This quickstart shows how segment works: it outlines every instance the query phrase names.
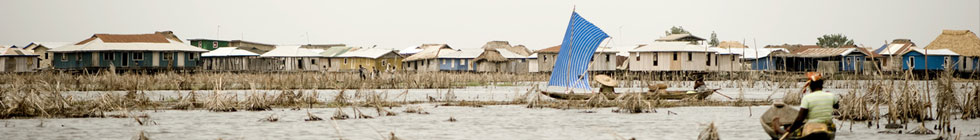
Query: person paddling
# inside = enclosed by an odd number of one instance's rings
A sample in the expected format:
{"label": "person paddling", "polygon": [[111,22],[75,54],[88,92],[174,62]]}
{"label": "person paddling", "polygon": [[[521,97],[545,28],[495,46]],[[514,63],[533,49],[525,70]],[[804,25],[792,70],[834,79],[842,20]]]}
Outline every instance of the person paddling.
{"label": "person paddling", "polygon": [[[800,109],[798,115],[795,119],[794,123],[786,130],[780,129],[777,124],[771,126],[779,133],[784,135],[782,139],[786,139],[789,135],[806,137],[811,134],[820,133],[826,134],[825,138],[832,139],[836,128],[833,122],[833,113],[839,106],[839,98],[834,94],[823,90],[824,81],[820,73],[810,72],[806,74],[808,79],[808,86],[811,92],[811,93],[804,95],[801,101]],[[776,117],[773,122],[778,122],[779,118]],[[802,131],[797,131],[801,128],[802,126]]]}

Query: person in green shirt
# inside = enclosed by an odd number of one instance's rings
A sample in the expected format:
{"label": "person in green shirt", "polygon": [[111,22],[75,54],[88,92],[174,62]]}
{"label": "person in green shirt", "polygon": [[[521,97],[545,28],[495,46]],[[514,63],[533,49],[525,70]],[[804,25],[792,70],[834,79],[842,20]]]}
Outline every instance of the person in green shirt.
{"label": "person in green shirt", "polygon": [[[780,129],[776,129],[779,133],[791,132],[797,136],[806,136],[812,133],[821,132],[827,133],[829,138],[833,140],[833,133],[836,129],[833,123],[833,113],[835,109],[839,108],[839,100],[837,95],[823,90],[824,81],[819,74],[812,74],[808,73],[807,75],[810,80],[808,84],[811,93],[804,95],[801,101],[799,113],[794,122],[787,131],[779,131]],[[802,131],[796,131],[801,128],[802,126]]]}

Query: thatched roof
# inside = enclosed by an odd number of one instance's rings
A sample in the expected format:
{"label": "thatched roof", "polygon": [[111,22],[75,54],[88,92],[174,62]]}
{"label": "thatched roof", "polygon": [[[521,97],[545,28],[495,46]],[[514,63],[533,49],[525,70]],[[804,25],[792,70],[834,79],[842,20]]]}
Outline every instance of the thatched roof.
{"label": "thatched roof", "polygon": [[507,49],[508,51],[516,53],[521,55],[526,56],[530,55],[532,52],[524,46],[523,45],[511,46],[508,41],[489,41],[481,48],[486,50],[501,49]]}
{"label": "thatched roof", "polygon": [[748,48],[747,46],[739,42],[735,41],[723,41],[719,43],[718,48]]}
{"label": "thatched roof", "polygon": [[943,30],[942,34],[938,36],[935,40],[925,47],[925,49],[948,49],[953,51],[963,56],[980,56],[980,38],[978,38],[976,34],[968,30]]}
{"label": "thatched roof", "polygon": [[483,60],[491,62],[502,62],[507,61],[507,58],[503,57],[498,50],[494,49],[489,49],[491,50],[486,50],[472,61],[477,62]]}

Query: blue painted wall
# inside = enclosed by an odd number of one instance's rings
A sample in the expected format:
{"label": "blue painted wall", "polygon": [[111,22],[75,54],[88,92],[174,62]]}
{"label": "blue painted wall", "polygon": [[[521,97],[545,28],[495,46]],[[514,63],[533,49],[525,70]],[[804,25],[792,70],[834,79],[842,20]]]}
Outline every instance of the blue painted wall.
{"label": "blue painted wall", "polygon": [[751,65],[751,69],[754,70],[770,70],[770,65],[774,63],[767,57],[763,57],[753,60],[748,60],[748,61]]}
{"label": "blue painted wall", "polygon": [[846,55],[848,56],[843,56],[840,61],[840,71],[856,71],[863,70],[865,57],[864,55]]}
{"label": "blue painted wall", "polygon": [[[956,62],[959,60],[958,56],[931,55],[927,56],[923,54],[916,51],[912,51],[907,53],[902,56],[903,60],[903,70],[909,70],[909,66],[910,60],[913,68],[911,70],[945,70],[944,65],[954,65],[950,67],[955,70],[958,67],[955,67]],[[944,62],[947,56],[951,61],[951,64],[945,64]],[[928,64],[925,63],[928,61]]]}
{"label": "blue painted wall", "polygon": [[[173,55],[175,52],[160,52],[157,60],[153,60],[153,52],[96,52],[98,53],[90,52],[81,52],[79,53],[54,53],[54,59],[51,61],[55,68],[62,69],[94,68],[107,68],[111,65],[120,68],[129,68],[134,69],[143,68],[165,68],[171,60],[163,60],[163,53],[169,53]],[[179,53],[183,53],[184,61],[184,66],[181,68],[189,68],[196,67],[200,61],[199,54],[201,53],[193,52],[177,52]],[[133,55],[138,53],[142,55],[143,59],[135,59]],[[158,61],[160,66],[153,67],[153,61]],[[98,63],[97,65],[93,63],[93,58],[97,59]],[[106,55],[110,55],[113,57],[106,60]],[[66,60],[62,61],[61,56],[66,56]],[[177,68],[175,61],[171,67]],[[122,66],[124,61],[128,63],[126,66]],[[81,59],[77,58],[81,55]]]}
{"label": "blue painted wall", "polygon": [[[442,58],[438,59],[437,63],[439,67],[440,71],[474,71],[477,65],[472,63],[472,59],[460,58]],[[473,65],[470,68],[469,65]]]}

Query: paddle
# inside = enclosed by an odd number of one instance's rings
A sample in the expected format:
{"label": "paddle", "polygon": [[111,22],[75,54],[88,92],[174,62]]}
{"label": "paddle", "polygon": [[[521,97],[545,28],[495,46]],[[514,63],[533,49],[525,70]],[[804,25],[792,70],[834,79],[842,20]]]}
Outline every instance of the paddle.
{"label": "paddle", "polygon": [[714,90],[713,92],[718,94],[719,95],[720,95],[729,99],[735,99],[731,97],[721,93],[722,92],[718,92],[718,90]]}

